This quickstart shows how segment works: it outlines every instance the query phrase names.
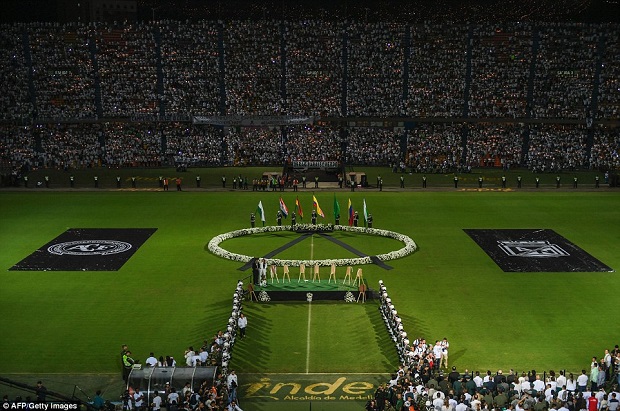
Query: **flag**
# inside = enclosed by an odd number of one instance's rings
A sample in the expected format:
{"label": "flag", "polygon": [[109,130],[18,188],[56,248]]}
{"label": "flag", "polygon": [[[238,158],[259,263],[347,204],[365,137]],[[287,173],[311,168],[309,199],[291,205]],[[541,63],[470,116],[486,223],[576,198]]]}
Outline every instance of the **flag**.
{"label": "flag", "polygon": [[334,216],[335,220],[338,219],[339,219],[340,211],[340,207],[334,193]]}
{"label": "flag", "polygon": [[256,212],[257,215],[259,216],[263,226],[265,226],[265,213],[263,208],[262,201],[259,201],[258,206]]}
{"label": "flag", "polygon": [[349,223],[349,227],[353,225],[354,214],[354,210],[350,199],[349,197],[348,204]]}
{"label": "flag", "polygon": [[303,211],[300,203],[298,198],[297,196],[295,203],[295,209],[301,220],[302,218],[303,220]]}
{"label": "flag", "polygon": [[368,217],[368,213],[366,203],[364,198],[363,202],[363,206],[364,222],[365,227],[367,224]]}
{"label": "flag", "polygon": [[280,197],[279,202],[280,211],[285,218],[288,216],[288,209],[282,198],[283,197]]}
{"label": "flag", "polygon": [[315,196],[313,196],[313,207],[316,207],[317,214],[323,218],[325,218],[325,216],[322,210],[319,205],[317,200]]}

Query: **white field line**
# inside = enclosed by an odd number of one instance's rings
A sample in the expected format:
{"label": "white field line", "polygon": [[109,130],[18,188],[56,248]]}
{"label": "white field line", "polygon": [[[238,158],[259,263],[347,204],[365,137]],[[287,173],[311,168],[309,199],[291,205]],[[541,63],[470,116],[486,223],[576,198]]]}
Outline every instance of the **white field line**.
{"label": "white field line", "polygon": [[309,374],[310,360],[310,345],[311,323],[311,300],[308,304],[308,312],[307,333],[306,354],[306,374]]}

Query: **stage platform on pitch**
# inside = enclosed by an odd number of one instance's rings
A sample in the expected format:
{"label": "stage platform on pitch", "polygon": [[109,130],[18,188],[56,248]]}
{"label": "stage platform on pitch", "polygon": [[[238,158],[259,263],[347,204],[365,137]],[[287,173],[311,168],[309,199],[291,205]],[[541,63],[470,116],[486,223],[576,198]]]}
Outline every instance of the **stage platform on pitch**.
{"label": "stage platform on pitch", "polygon": [[[310,298],[308,294],[312,294],[312,301],[321,300],[328,300],[357,301],[360,293],[360,286],[347,283],[343,285],[342,280],[337,282],[325,280],[312,282],[311,280],[301,281],[294,279],[283,281],[281,278],[279,283],[268,281],[267,286],[254,286],[254,291],[259,301],[306,301]],[[371,299],[373,293],[365,283],[366,293],[366,299]],[[361,303],[362,298],[358,299]]]}

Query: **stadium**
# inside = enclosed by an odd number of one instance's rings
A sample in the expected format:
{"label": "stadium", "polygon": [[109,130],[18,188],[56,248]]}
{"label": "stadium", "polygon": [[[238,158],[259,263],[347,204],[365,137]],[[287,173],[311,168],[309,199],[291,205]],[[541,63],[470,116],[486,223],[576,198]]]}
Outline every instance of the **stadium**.
{"label": "stadium", "polygon": [[596,402],[596,409],[615,411],[620,357],[617,317],[620,141],[620,33],[618,4],[609,1],[499,2],[300,2],[92,0],[78,6],[61,0],[44,4],[29,0],[6,3],[0,25],[0,202],[1,284],[0,392],[5,409],[35,408],[47,403],[63,409],[177,410],[385,410],[448,411],[514,409],[578,411]]}

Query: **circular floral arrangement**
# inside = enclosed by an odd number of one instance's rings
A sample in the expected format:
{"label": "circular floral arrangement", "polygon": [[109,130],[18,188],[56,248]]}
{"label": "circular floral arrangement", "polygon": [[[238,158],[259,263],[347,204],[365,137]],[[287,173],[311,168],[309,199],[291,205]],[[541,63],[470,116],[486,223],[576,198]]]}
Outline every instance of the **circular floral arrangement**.
{"label": "circular floral arrangement", "polygon": [[[322,232],[341,231],[380,236],[394,239],[403,243],[405,246],[397,250],[375,256],[382,261],[388,261],[404,257],[416,251],[418,246],[409,236],[392,231],[372,228],[332,225],[323,225],[297,224],[293,230],[288,226],[272,226],[249,228],[232,231],[215,236],[208,242],[208,250],[217,256],[231,260],[247,263],[251,261],[253,257],[246,255],[239,254],[223,249],[220,245],[223,241],[237,237],[269,232],[291,231],[298,232],[302,231],[307,232]],[[337,266],[359,265],[372,264],[371,256],[366,257],[335,259],[311,260],[267,259],[267,263],[271,265],[282,266],[286,265],[291,266],[299,266],[303,264],[306,266],[312,266],[316,264],[320,266],[330,266],[333,264]]]}

